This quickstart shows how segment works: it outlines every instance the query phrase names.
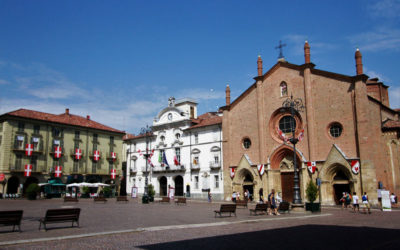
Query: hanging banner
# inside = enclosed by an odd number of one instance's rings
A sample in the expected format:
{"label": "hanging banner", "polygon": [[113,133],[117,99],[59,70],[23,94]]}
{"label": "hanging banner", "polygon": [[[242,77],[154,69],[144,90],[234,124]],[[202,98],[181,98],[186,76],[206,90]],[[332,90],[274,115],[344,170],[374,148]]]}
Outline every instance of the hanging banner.
{"label": "hanging banner", "polygon": [[316,169],[316,162],[314,161],[312,162],[307,162],[307,167],[310,173],[313,174],[315,173]]}
{"label": "hanging banner", "polygon": [[265,169],[265,168],[264,164],[261,164],[257,166],[258,171],[259,171],[261,177],[264,173]]}
{"label": "hanging banner", "polygon": [[358,174],[360,169],[360,164],[358,160],[352,160],[351,163],[352,172],[355,174]]}
{"label": "hanging banner", "polygon": [[235,175],[235,168],[230,168],[230,177],[233,179]]}

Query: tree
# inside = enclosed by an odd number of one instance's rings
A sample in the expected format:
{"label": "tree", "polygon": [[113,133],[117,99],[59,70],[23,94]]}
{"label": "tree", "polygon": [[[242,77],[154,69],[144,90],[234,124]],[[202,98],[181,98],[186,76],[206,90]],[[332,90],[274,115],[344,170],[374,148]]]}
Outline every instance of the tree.
{"label": "tree", "polygon": [[306,193],[307,198],[310,203],[312,203],[316,200],[317,196],[318,190],[317,186],[315,184],[311,178],[307,186]]}

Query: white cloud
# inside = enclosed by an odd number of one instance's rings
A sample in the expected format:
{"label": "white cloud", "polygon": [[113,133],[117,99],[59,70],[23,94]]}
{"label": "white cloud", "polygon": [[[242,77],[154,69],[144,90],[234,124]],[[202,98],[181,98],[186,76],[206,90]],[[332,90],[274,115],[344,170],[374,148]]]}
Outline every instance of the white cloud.
{"label": "white cloud", "polygon": [[384,82],[391,82],[391,80],[385,76],[375,71],[371,70],[370,70],[366,67],[364,67],[364,73],[370,77],[371,78],[379,78],[379,81]]}
{"label": "white cloud", "polygon": [[390,88],[389,89],[389,99],[391,108],[397,109],[400,108],[400,87],[392,87]]}
{"label": "white cloud", "polygon": [[6,80],[2,79],[0,79],[0,85],[5,85],[10,83]]}
{"label": "white cloud", "polygon": [[353,46],[358,47],[363,51],[371,51],[394,50],[400,50],[400,29],[384,27],[381,27],[374,30],[367,32],[361,33],[350,38],[350,41],[355,45]]}
{"label": "white cloud", "polygon": [[380,18],[385,18],[387,19],[400,17],[400,0],[379,0],[375,2],[368,5],[367,9],[369,10],[369,14],[373,17]]}

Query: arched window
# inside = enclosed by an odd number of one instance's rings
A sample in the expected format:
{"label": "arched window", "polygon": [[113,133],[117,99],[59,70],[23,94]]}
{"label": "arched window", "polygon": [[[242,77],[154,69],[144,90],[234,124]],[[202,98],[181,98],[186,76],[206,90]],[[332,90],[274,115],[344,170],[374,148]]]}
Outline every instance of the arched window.
{"label": "arched window", "polygon": [[280,87],[280,91],[281,97],[284,97],[288,95],[288,91],[286,82],[281,82]]}

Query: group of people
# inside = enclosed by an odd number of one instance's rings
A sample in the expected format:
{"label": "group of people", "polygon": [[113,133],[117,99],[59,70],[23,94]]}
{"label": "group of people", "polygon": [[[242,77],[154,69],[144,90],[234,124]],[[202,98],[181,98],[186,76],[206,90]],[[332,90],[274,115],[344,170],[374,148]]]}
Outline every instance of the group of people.
{"label": "group of people", "polygon": [[[268,195],[268,199],[264,201],[262,194],[260,194],[260,203],[265,203],[269,202],[270,205],[268,209],[268,213],[269,215],[273,214],[276,215],[280,215],[280,213],[278,211],[278,206],[282,199],[275,191],[276,190],[272,189],[270,194]],[[240,192],[235,192],[235,190],[232,194],[232,201],[235,202],[239,200],[240,200],[241,196],[240,197]],[[244,192],[244,200],[248,201],[248,200],[252,201],[252,196],[250,192],[246,189]]]}
{"label": "group of people", "polygon": [[[358,213],[359,212],[360,204],[359,198],[356,192],[353,192],[353,195],[347,192],[343,192],[343,195],[340,201],[342,205],[342,209],[344,209],[350,207],[355,212],[356,212],[356,208]],[[368,196],[366,192],[363,193],[365,194],[361,197],[361,201],[363,205],[363,210],[365,213],[367,209],[368,210],[368,214],[371,214],[369,200],[368,201]]]}

